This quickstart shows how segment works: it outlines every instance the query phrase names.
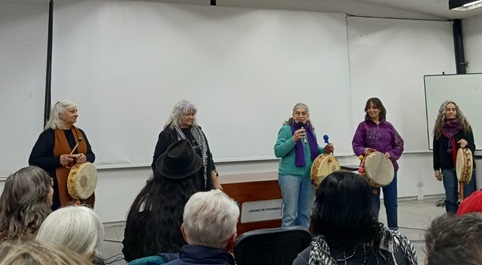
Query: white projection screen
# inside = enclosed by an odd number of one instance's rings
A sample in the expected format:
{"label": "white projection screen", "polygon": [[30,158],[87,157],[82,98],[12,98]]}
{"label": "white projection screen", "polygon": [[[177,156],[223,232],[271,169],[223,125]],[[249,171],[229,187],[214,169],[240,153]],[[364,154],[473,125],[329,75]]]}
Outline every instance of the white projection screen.
{"label": "white projection screen", "polygon": [[79,115],[78,126],[85,130],[97,156],[96,164],[101,167],[129,167],[150,165],[157,137],[176,102],[183,99],[193,102],[198,108],[197,120],[206,133],[216,162],[274,159],[273,148],[279,128],[291,115],[292,107],[298,102],[305,102],[310,108],[311,118],[318,135],[319,144],[323,145],[323,135],[327,134],[335,145],[338,155],[350,155],[353,129],[351,114],[346,18],[344,14],[184,5],[137,1],[87,1],[65,0],[55,2],[54,21],[52,102],[68,97],[78,103]]}
{"label": "white projection screen", "polygon": [[28,157],[37,138],[43,129],[43,117],[45,90],[45,81],[47,50],[48,20],[48,0],[43,1],[12,1],[0,2],[0,119],[1,123],[0,130],[0,148],[4,152],[0,160],[0,176],[7,176],[21,168],[28,165]]}
{"label": "white projection screen", "polygon": [[353,118],[357,123],[361,121],[365,114],[363,110],[367,99],[371,97],[377,97],[381,99],[387,111],[387,120],[393,124],[404,140],[404,152],[428,152],[426,136],[427,126],[424,116],[425,109],[423,75],[430,73],[455,72],[455,67],[453,53],[452,23],[444,21],[426,21],[348,17],[351,83],[353,110]]}
{"label": "white projection screen", "polygon": [[476,74],[446,75],[428,75],[424,77],[425,83],[426,105],[426,110],[428,130],[428,140],[429,148],[432,149],[433,136],[432,132],[439,109],[442,103],[447,100],[451,100],[456,103],[467,118],[473,130],[476,150],[482,151],[482,122],[480,119],[481,110],[480,105],[482,101],[482,73]]}

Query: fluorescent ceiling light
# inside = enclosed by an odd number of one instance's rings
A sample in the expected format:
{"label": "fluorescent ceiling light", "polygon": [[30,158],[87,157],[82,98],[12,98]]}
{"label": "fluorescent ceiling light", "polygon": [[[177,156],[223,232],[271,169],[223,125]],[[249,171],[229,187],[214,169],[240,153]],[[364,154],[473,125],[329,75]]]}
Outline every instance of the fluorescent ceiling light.
{"label": "fluorescent ceiling light", "polygon": [[477,8],[482,7],[482,0],[449,0],[449,9],[451,10],[464,11],[471,10]]}

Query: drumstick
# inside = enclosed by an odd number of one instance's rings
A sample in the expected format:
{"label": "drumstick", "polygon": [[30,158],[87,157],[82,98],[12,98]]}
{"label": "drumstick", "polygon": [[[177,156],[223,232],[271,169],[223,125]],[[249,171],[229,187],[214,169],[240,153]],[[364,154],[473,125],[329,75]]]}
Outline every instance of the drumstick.
{"label": "drumstick", "polygon": [[[328,145],[329,143],[329,136],[325,134],[326,135],[323,135],[324,142]],[[333,155],[333,152],[329,152],[332,153]]]}
{"label": "drumstick", "polygon": [[70,154],[71,155],[74,153],[77,148],[79,144],[82,140],[82,137],[79,136],[78,141],[72,150]]}

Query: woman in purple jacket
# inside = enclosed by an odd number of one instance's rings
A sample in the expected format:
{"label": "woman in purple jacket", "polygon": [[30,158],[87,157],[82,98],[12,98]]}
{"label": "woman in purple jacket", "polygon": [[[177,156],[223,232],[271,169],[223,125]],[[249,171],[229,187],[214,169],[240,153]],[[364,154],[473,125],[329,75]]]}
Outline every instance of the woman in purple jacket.
{"label": "woman in purple jacket", "polygon": [[[398,230],[398,223],[397,210],[398,206],[397,199],[397,175],[398,165],[396,161],[400,158],[404,149],[404,142],[392,124],[386,121],[386,110],[379,98],[374,97],[367,100],[365,108],[365,120],[361,122],[358,126],[352,141],[353,152],[358,156],[370,154],[370,150],[374,149],[382,153],[392,161],[395,172],[393,180],[388,186],[383,187],[384,199],[384,203],[387,215],[387,221],[389,229],[394,230]],[[380,188],[373,187],[373,214],[377,220],[380,207]]]}

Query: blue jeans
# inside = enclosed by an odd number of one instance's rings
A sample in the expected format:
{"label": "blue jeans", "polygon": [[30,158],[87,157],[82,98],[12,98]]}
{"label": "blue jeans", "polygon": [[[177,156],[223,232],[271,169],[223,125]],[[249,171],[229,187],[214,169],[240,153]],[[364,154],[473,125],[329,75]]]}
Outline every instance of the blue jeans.
{"label": "blue jeans", "polygon": [[[458,209],[458,202],[459,198],[458,189],[458,184],[459,182],[457,178],[455,169],[442,169],[443,179],[443,183],[445,190],[445,197],[446,195],[445,204],[446,212],[456,213]],[[469,183],[463,186],[463,190],[464,198],[466,198],[472,194],[476,189],[476,185],[475,181],[476,177],[474,168],[471,180]]]}
{"label": "blue jeans", "polygon": [[293,176],[279,175],[278,180],[281,189],[283,201],[283,207],[282,226],[303,226],[309,229],[310,225],[310,218],[314,200],[315,190],[310,178],[305,177]]}
{"label": "blue jeans", "polygon": [[[388,186],[382,187],[384,198],[384,203],[386,211],[387,219],[387,224],[390,230],[398,230],[398,212],[397,189],[397,171],[395,171],[394,177],[392,182]],[[374,217],[378,220],[379,213],[380,207],[380,188],[373,188],[372,205],[372,213]]]}

